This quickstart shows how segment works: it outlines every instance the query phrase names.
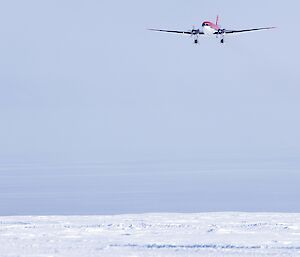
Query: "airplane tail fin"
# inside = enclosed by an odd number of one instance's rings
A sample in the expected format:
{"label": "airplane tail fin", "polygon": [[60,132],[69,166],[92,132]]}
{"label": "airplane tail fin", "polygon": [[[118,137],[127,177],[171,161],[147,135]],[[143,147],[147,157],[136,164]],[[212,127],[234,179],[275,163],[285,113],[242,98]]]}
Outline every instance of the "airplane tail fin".
{"label": "airplane tail fin", "polygon": [[219,14],[216,19],[216,25],[218,25],[219,21]]}

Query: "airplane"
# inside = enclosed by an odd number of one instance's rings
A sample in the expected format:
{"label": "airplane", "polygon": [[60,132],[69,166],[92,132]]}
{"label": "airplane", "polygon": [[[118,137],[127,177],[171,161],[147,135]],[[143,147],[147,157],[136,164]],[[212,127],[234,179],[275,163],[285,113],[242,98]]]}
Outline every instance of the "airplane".
{"label": "airplane", "polygon": [[194,38],[194,43],[197,44],[199,43],[199,36],[216,36],[216,38],[220,38],[220,43],[223,44],[225,43],[225,35],[230,34],[242,33],[249,32],[274,29],[277,27],[265,27],[248,29],[238,30],[228,30],[220,27],[219,22],[219,16],[217,16],[216,21],[216,23],[215,23],[208,21],[204,21],[202,24],[202,30],[193,28],[192,30],[186,31],[169,30],[157,29],[150,29],[148,30],[160,32],[175,33],[180,34],[189,35]]}

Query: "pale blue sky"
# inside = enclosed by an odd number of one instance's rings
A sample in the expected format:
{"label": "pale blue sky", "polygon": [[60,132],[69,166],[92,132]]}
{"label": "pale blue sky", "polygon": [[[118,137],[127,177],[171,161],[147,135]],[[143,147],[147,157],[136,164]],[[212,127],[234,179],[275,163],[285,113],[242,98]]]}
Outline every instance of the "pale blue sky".
{"label": "pale blue sky", "polygon": [[[125,160],[156,158],[166,155],[170,157],[211,152],[229,153],[254,152],[295,154],[300,152],[299,137],[300,125],[298,112],[300,91],[297,72],[299,63],[298,36],[294,29],[298,22],[296,12],[299,6],[296,0],[279,3],[272,1],[251,1],[247,3],[236,1],[192,1],[188,2],[158,1],[145,2],[137,1],[4,1],[0,5],[1,40],[0,44],[1,92],[1,141],[0,156],[4,159],[22,158],[35,160],[53,158],[88,161]],[[222,26],[238,28],[274,25],[280,27],[276,31],[255,33],[228,38],[225,46],[218,45],[216,40],[202,39],[199,47],[193,46],[191,40],[180,36],[151,33],[145,29],[149,27],[188,29],[194,24],[200,26],[203,20],[214,19],[216,14],[220,14]]]}
{"label": "pale blue sky", "polygon": [[[0,164],[48,163],[55,164],[138,162],[180,161],[187,163],[191,160],[201,164],[202,160],[263,160],[284,162],[288,167],[299,168],[300,146],[300,136],[299,37],[297,29],[299,23],[298,12],[300,5],[297,1],[162,1],[95,1],[59,0],[29,1],[12,0],[0,2],[0,83],[1,87],[0,102]],[[191,29],[193,25],[200,26],[203,20],[215,20],[216,14],[220,14],[220,22],[225,28],[234,29],[267,26],[277,26],[278,30],[246,34],[227,38],[226,45],[220,45],[215,39],[201,39],[198,47],[187,37],[149,32],[145,28]]]}

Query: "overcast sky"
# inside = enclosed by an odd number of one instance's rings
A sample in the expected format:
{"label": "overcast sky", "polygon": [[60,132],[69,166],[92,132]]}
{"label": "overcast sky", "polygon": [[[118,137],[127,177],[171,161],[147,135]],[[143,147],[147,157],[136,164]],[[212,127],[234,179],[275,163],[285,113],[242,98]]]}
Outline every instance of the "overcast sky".
{"label": "overcast sky", "polygon": [[[147,1],[45,0],[11,0],[0,2],[0,190],[1,214],[90,214],[156,211],[218,211],[231,210],[254,211],[299,211],[300,124],[299,43],[299,2],[290,0],[284,1],[216,1]],[[147,28],[186,30],[201,26],[204,20],[215,20],[218,13],[222,27],[229,29],[240,29],[267,26],[278,26],[275,30],[226,37],[226,45],[221,45],[216,39],[201,38],[197,47],[188,36],[149,32]],[[16,169],[15,164],[23,166]]]}
{"label": "overcast sky", "polygon": [[[1,87],[0,102],[0,156],[2,161],[103,161],[196,158],[200,155],[261,154],[268,156],[299,156],[300,151],[299,78],[299,36],[295,29],[299,23],[298,16],[299,3],[295,1],[179,1],[92,1],[65,0],[61,1],[13,1],[1,1],[0,8],[1,39],[0,44],[0,83]],[[215,20],[216,14],[220,14],[220,24],[229,29],[263,26],[279,26],[277,30],[228,37],[225,45],[220,45],[216,39],[200,39],[200,46],[194,46],[188,37],[150,32],[145,28],[191,29],[193,25],[201,26],[203,20]]]}

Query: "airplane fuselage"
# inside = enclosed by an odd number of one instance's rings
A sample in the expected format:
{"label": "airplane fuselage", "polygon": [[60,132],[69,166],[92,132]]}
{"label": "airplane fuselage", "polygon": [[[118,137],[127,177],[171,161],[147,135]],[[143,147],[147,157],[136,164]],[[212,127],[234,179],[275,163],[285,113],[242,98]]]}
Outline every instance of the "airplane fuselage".
{"label": "airplane fuselage", "polygon": [[216,32],[218,32],[221,28],[217,25],[211,22],[207,21],[206,21],[204,22],[203,22],[202,26],[203,32],[205,35],[212,36],[216,34]]}

